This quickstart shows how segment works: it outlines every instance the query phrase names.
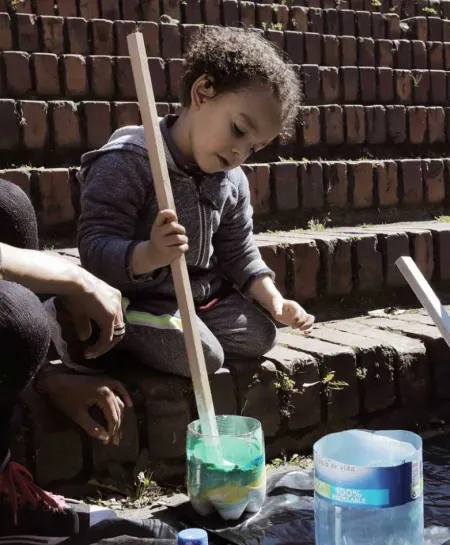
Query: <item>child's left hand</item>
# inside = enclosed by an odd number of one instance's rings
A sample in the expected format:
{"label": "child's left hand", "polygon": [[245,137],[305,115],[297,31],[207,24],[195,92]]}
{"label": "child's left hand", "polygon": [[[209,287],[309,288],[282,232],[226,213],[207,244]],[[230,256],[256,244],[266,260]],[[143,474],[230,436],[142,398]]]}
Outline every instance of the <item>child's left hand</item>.
{"label": "child's left hand", "polygon": [[271,313],[274,319],[284,325],[289,326],[293,329],[298,329],[306,334],[310,333],[315,320],[314,316],[307,313],[297,302],[281,298],[274,303]]}

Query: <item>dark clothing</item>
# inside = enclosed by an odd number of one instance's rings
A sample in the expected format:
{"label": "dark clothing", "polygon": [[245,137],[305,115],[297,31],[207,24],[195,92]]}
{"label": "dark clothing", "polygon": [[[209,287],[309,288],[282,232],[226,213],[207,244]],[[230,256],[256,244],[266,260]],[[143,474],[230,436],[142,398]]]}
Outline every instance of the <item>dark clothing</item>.
{"label": "dark clothing", "polygon": [[[0,367],[0,467],[8,451],[10,436],[10,424],[13,408],[20,393],[32,378],[47,352],[50,340],[49,326],[46,311],[37,296],[27,289],[17,284],[0,279],[0,344],[1,348]],[[33,207],[25,193],[13,184],[0,179],[0,243],[26,249],[38,249],[38,238],[36,218]],[[1,245],[0,247],[0,276],[1,274]]]}

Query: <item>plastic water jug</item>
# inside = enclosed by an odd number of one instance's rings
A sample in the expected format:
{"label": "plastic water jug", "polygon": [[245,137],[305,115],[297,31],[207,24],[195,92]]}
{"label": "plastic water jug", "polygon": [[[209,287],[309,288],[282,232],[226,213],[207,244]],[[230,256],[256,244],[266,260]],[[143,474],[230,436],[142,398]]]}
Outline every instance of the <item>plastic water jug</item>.
{"label": "plastic water jug", "polygon": [[416,434],[405,431],[376,431],[351,430],[325,436],[314,445],[315,529],[317,545],[424,545],[422,441]]}

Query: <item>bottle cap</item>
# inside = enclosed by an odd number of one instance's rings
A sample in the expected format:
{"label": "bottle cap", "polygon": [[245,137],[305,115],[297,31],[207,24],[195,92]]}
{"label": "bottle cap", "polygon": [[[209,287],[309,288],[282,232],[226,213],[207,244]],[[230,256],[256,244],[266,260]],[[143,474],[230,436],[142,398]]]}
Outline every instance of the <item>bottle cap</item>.
{"label": "bottle cap", "polygon": [[208,545],[208,537],[206,531],[201,529],[194,528],[190,529],[186,529],[182,531],[178,535],[177,541],[178,545]]}

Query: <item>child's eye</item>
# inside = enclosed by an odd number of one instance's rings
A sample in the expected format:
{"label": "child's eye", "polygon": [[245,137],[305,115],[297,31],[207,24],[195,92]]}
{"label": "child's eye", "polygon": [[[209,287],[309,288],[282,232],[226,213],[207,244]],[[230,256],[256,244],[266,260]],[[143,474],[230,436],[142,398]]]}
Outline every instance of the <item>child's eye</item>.
{"label": "child's eye", "polygon": [[244,132],[240,130],[240,128],[235,124],[237,123],[233,123],[233,128],[236,135],[241,137],[244,136]]}

